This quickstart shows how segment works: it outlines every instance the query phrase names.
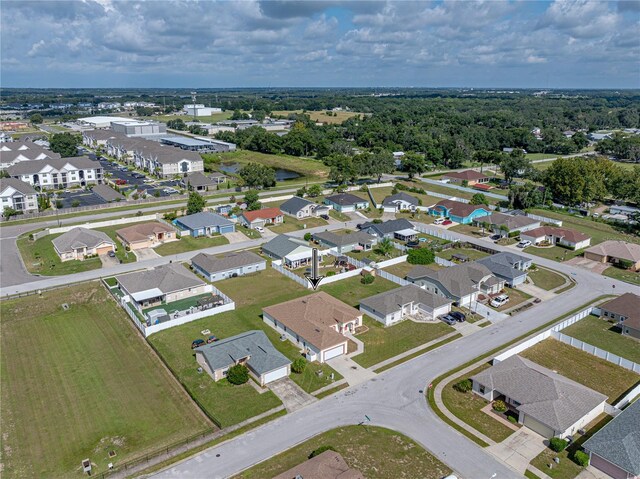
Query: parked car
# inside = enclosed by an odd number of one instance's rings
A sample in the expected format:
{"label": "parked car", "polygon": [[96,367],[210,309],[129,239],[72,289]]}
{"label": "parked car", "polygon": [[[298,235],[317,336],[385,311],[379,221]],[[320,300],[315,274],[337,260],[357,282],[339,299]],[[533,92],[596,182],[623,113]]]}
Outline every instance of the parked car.
{"label": "parked car", "polygon": [[441,315],[440,318],[442,321],[449,325],[453,325],[457,323],[457,320],[449,314],[444,314],[446,315]]}
{"label": "parked car", "polygon": [[530,246],[532,245],[531,241],[527,240],[521,240],[517,245],[517,247],[521,248],[525,248]]}
{"label": "parked car", "polygon": [[205,343],[206,342],[202,339],[197,339],[192,342],[191,348],[194,349],[204,345]]}
{"label": "parked car", "polygon": [[450,316],[457,320],[456,321],[460,322],[464,322],[466,320],[466,316],[464,313],[457,311],[453,311],[449,313],[449,317]]}
{"label": "parked car", "polygon": [[449,225],[453,223],[454,222],[450,220],[446,220],[441,224],[444,226],[445,226]]}
{"label": "parked car", "polygon": [[438,217],[434,222],[433,224],[437,225],[441,225],[445,222],[445,218],[441,217]]}
{"label": "parked car", "polygon": [[495,235],[491,235],[489,239],[495,241],[497,241],[501,239],[501,235],[499,234],[493,234]]}
{"label": "parked car", "polygon": [[261,226],[257,226],[254,228],[257,232],[262,233],[264,232],[264,228],[260,227]]}
{"label": "parked car", "polygon": [[502,294],[492,299],[490,303],[491,306],[497,308],[501,307],[509,301],[509,296],[505,294]]}
{"label": "parked car", "polygon": [[218,341],[218,338],[214,335],[210,335],[207,340],[207,344],[214,343],[212,342]]}
{"label": "parked car", "polygon": [[112,258],[116,257],[116,253],[113,251],[109,251],[108,254],[108,256]]}
{"label": "parked car", "polygon": [[139,173],[134,173],[133,172],[132,177],[138,179],[143,179],[147,177],[143,174]]}
{"label": "parked car", "polygon": [[330,219],[329,215],[323,214],[319,216],[321,217],[319,218],[321,218],[328,221]]}

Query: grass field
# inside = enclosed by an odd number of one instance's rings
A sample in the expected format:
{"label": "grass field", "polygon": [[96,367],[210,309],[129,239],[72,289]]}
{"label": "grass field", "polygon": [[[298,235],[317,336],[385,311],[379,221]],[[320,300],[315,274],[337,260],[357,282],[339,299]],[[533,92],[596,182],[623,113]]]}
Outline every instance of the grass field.
{"label": "grass field", "polygon": [[179,253],[228,244],[229,242],[226,237],[219,235],[200,237],[195,238],[190,236],[182,236],[180,240],[166,243],[154,248],[155,252],[162,256],[166,256]]}
{"label": "grass field", "polygon": [[335,297],[349,305],[358,308],[360,299],[364,298],[399,287],[399,285],[380,277],[376,277],[373,283],[366,285],[360,282],[361,276],[356,276],[324,285],[321,284],[320,289]]}
{"label": "grass field", "polygon": [[[197,120],[202,123],[214,123],[225,120],[230,119],[233,114],[233,111],[225,111],[220,113],[215,113],[211,115],[207,116],[203,116],[197,117]],[[186,122],[193,121],[193,117],[188,115],[170,115],[164,115],[148,117],[146,118],[158,121],[165,122],[175,119],[179,118]]]}
{"label": "grass field", "polygon": [[553,271],[543,268],[539,267],[535,270],[528,270],[528,276],[533,282],[536,286],[543,289],[548,291],[563,285],[565,281],[565,277]]}
{"label": "grass field", "polygon": [[366,368],[438,338],[455,330],[441,321],[433,324],[417,323],[407,320],[386,328],[379,322],[364,315],[364,324],[369,330],[356,336],[365,343],[365,349],[363,353],[353,357],[354,361]]}
{"label": "grass field", "polygon": [[[60,289],[35,296],[0,303],[2,334],[1,414],[0,418],[3,434],[3,476],[17,478],[48,477],[80,477],[79,462],[88,456],[94,464],[94,472],[105,472],[108,461],[117,464],[212,427],[135,331],[129,320],[97,281],[70,288]],[[118,456],[109,460],[107,453],[114,449]],[[68,303],[69,309],[65,312],[61,306]]]}
{"label": "grass field", "polygon": [[[288,215],[284,215],[284,223],[273,226],[270,226],[269,229],[274,232],[279,234],[297,231],[302,229],[323,226],[329,224],[324,219],[315,217],[316,218],[310,218],[298,219]],[[265,206],[271,207],[272,203]]]}
{"label": "grass field", "polygon": [[[305,111],[304,113],[308,115],[313,121],[331,124],[340,124],[348,119],[358,115],[365,115],[361,113],[348,111],[343,111],[331,112],[332,114],[328,116],[327,111]],[[284,110],[280,111],[273,111],[272,116],[287,116],[293,113],[303,113],[302,110]]]}
{"label": "grass field", "polygon": [[520,353],[520,355],[529,359],[566,377],[608,396],[609,402],[613,403],[640,380],[640,375],[601,359],[554,339],[547,339]]}
{"label": "grass field", "polygon": [[514,431],[489,415],[480,410],[488,404],[488,402],[470,391],[465,393],[461,393],[453,388],[456,383],[472,376],[490,367],[490,363],[486,363],[461,377],[457,378],[445,385],[442,391],[442,400],[447,409],[457,417],[474,428],[487,436],[497,442],[501,442],[514,432]]}
{"label": "grass field", "polygon": [[640,345],[637,340],[620,334],[620,328],[612,323],[591,315],[562,330],[562,333],[580,340],[635,362],[640,363]]}
{"label": "grass field", "polygon": [[436,253],[436,256],[451,261],[454,254],[464,255],[469,257],[469,261],[474,261],[489,256],[489,254],[472,248],[452,248],[447,250],[441,251]]}
{"label": "grass field", "polygon": [[273,477],[286,471],[306,461],[311,452],[322,446],[329,445],[342,455],[349,466],[360,471],[367,478],[387,479],[408,478],[439,479],[448,475],[451,471],[448,467],[416,443],[404,435],[388,429],[370,426],[347,426],[326,432],[315,437],[241,473],[235,478],[250,479],[259,479]]}
{"label": "grass field", "polygon": [[640,286],[640,272],[637,271],[635,272],[628,270],[624,270],[615,266],[611,266],[604,270],[603,275],[606,276],[633,284]]}

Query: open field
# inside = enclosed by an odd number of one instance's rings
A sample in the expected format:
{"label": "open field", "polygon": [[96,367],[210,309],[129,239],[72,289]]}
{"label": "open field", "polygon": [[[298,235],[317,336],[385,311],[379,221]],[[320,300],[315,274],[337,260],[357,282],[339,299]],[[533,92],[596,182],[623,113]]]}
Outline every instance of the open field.
{"label": "open field", "polygon": [[457,262],[451,259],[454,254],[463,255],[469,257],[469,261],[473,261],[484,258],[491,255],[487,253],[471,248],[452,248],[442,251],[436,253],[436,256],[447,260]]}
{"label": "open field", "polygon": [[364,316],[364,324],[369,330],[356,336],[365,343],[365,349],[363,353],[353,357],[354,361],[366,368],[438,338],[455,330],[441,321],[432,324],[420,323],[406,320],[392,326],[386,327],[374,319]]}
{"label": "open field", "polygon": [[329,445],[342,455],[349,466],[360,471],[364,477],[382,479],[395,479],[399,477],[418,477],[424,479],[439,479],[449,474],[451,470],[432,455],[406,436],[385,428],[369,426],[346,426],[323,433],[293,448],[247,470],[235,477],[239,479],[259,479],[273,477],[286,471],[306,461],[311,452],[322,446]]}
{"label": "open field", "polygon": [[[202,123],[214,123],[225,120],[230,119],[233,114],[233,111],[224,111],[220,113],[215,113],[211,115],[207,116],[201,116],[197,117],[197,120]],[[169,115],[161,115],[157,116],[147,117],[146,118],[158,121],[165,122],[175,119],[179,118],[186,122],[193,121],[193,117],[188,115],[167,114]]]}
{"label": "open field", "polygon": [[591,315],[562,330],[562,333],[603,349],[607,351],[640,364],[640,342],[630,337],[621,335],[619,327],[610,322]]}
{"label": "open field", "polygon": [[164,256],[211,247],[225,245],[229,243],[226,237],[219,235],[215,235],[213,236],[194,237],[190,236],[182,236],[180,240],[166,243],[154,248],[155,252],[162,256]]}
{"label": "open field", "polygon": [[[98,282],[90,282],[71,288],[60,289],[35,296],[0,303],[2,331],[2,395],[0,420],[3,432],[3,476],[19,478],[44,477],[79,477],[78,468],[82,459],[89,457],[94,464],[94,472],[105,472],[107,462],[120,463],[212,427],[139,336],[127,317]],[[107,453],[115,450],[117,456],[110,460]],[[66,312],[61,308],[63,303],[70,305]]]}
{"label": "open field", "polygon": [[550,338],[543,341],[524,351],[520,355],[575,381],[608,396],[608,402],[613,403],[640,380],[640,375],[589,354],[571,346]]}
{"label": "open field", "polygon": [[349,305],[358,308],[360,299],[364,298],[399,287],[399,285],[380,277],[376,277],[373,283],[367,285],[360,283],[361,275],[352,277],[332,283],[320,286],[321,290],[335,297]]}
{"label": "open field", "polygon": [[[297,218],[284,214],[284,223],[268,227],[269,229],[275,233],[281,234],[300,230],[302,229],[323,226],[329,224],[324,219],[316,217],[312,218],[297,219]],[[265,205],[269,207],[275,206],[271,203]]]}
{"label": "open field", "polygon": [[[352,117],[365,114],[361,113],[348,111],[343,111],[331,112],[331,115],[327,115],[327,111],[305,111],[304,113],[308,115],[314,122],[321,122],[329,124],[340,124]],[[286,117],[290,114],[295,113],[303,113],[303,110],[283,110],[279,111],[273,111],[272,116],[282,116]]]}
{"label": "open field", "polygon": [[565,280],[565,277],[553,271],[543,268],[539,267],[535,270],[528,270],[528,276],[530,280],[532,280],[535,285],[543,289],[548,291],[560,286],[564,284]]}

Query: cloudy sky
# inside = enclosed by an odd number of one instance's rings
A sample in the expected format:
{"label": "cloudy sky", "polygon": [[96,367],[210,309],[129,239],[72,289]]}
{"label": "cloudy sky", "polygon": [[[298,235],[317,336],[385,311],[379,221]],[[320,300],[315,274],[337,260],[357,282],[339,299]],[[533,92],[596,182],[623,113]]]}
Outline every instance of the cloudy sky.
{"label": "cloudy sky", "polygon": [[615,2],[578,0],[572,1],[387,1],[169,1],[84,0],[70,1],[3,1],[0,6],[1,84],[6,87],[176,87],[379,86],[589,88],[640,88],[640,0]]}

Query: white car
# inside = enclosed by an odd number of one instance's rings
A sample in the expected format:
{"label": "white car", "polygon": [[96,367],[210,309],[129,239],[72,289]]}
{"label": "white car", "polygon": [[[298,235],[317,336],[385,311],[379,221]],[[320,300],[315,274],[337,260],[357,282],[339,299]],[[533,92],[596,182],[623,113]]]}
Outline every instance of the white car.
{"label": "white car", "polygon": [[438,217],[434,222],[433,224],[436,225],[441,225],[445,222],[445,218],[441,217]]}
{"label": "white car", "polygon": [[254,228],[257,232],[262,233],[264,232],[264,228],[260,227],[261,226],[257,226]]}
{"label": "white car", "polygon": [[530,246],[532,245],[531,241],[527,240],[522,240],[524,241],[520,241],[517,245],[517,247],[521,248],[525,248]]}
{"label": "white car", "polygon": [[495,308],[499,308],[505,304],[509,301],[509,297],[505,294],[501,294],[491,300],[490,305]]}

